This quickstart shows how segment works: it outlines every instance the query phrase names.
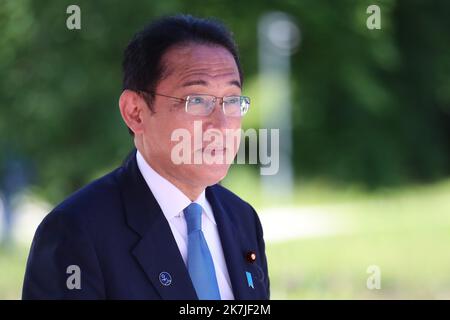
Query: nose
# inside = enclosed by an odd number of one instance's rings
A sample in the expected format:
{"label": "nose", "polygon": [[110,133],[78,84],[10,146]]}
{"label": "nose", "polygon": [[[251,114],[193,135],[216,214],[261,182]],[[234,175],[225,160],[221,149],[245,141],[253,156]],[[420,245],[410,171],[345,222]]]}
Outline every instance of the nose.
{"label": "nose", "polygon": [[227,124],[227,118],[225,114],[223,112],[222,103],[221,99],[216,99],[212,113],[207,117],[206,125],[205,129],[225,129]]}

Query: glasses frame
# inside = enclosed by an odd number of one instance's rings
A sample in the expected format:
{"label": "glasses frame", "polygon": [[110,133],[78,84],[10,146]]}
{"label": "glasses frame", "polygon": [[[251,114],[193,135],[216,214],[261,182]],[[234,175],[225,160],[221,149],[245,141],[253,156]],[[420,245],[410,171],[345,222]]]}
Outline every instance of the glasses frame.
{"label": "glasses frame", "polygon": [[[203,94],[198,94],[187,96],[184,98],[167,95],[154,92],[150,92],[142,90],[139,91],[141,92],[153,95],[160,96],[177,100],[185,103],[185,112],[188,114],[196,116],[203,116],[203,115],[196,115],[189,112],[188,111],[188,104],[190,97],[197,96],[205,96],[212,97],[214,98],[213,102],[213,106],[214,106],[208,114],[204,115],[204,116],[206,116],[210,115],[213,111],[215,107],[217,100],[219,100],[222,107],[222,111],[224,115],[231,117],[241,117],[245,116],[250,108],[250,104],[251,100],[250,97],[246,96],[238,95],[234,95],[219,97],[213,95]],[[228,115],[225,113],[225,109],[224,98],[228,98],[226,97],[237,97],[244,98],[248,99],[248,106],[244,113],[237,116]]]}

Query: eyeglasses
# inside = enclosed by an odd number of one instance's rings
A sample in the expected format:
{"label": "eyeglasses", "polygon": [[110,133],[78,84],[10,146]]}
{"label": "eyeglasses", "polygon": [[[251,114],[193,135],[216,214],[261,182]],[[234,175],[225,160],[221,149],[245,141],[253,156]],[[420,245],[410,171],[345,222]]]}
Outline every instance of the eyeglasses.
{"label": "eyeglasses", "polygon": [[174,99],[185,103],[185,111],[186,113],[198,116],[209,116],[213,111],[217,101],[219,100],[222,106],[222,111],[226,116],[237,117],[243,117],[247,112],[250,106],[250,98],[246,96],[230,96],[218,97],[211,95],[198,94],[190,95],[185,98],[181,98],[162,94],[142,91],[146,93]]}

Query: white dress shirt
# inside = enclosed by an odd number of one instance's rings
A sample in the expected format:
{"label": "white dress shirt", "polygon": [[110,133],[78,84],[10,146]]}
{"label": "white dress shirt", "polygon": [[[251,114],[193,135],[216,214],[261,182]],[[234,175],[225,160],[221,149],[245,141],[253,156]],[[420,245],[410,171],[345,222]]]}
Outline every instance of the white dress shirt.
{"label": "white dress shirt", "polygon": [[[169,225],[185,264],[187,266],[187,225],[185,220],[183,211],[192,201],[180,190],[150,167],[138,150],[136,156],[139,169],[160,207]],[[203,210],[201,222],[202,222],[202,229],[210,251],[213,260],[221,298],[223,300],[234,300],[229,276],[220,239],[212,208],[206,198],[204,190],[194,202],[202,206]]]}

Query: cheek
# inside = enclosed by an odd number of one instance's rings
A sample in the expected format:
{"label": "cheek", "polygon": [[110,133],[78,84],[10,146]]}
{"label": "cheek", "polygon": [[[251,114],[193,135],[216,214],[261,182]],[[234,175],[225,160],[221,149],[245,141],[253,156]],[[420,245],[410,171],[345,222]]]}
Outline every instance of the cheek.
{"label": "cheek", "polygon": [[228,121],[227,126],[231,129],[232,129],[236,130],[241,128],[242,123],[242,119],[240,118],[232,118]]}
{"label": "cheek", "polygon": [[164,114],[158,114],[156,113],[149,117],[147,122],[145,126],[146,130],[145,134],[148,140],[151,144],[154,150],[159,150],[158,153],[170,153],[170,146],[176,143],[171,141],[172,134],[178,129],[183,127],[177,123],[176,119],[171,118]]}
{"label": "cheek", "polygon": [[[161,129],[164,133],[162,139],[161,144],[165,146],[167,155],[171,155],[174,148],[178,150],[181,145],[186,152],[191,153],[194,151],[194,143],[195,137],[193,124],[189,123],[184,120],[179,120],[175,118],[169,123],[166,123],[166,125],[163,125]],[[201,142],[201,135],[200,140]]]}
{"label": "cheek", "polygon": [[237,118],[239,119],[234,119],[230,122],[229,127],[229,129],[236,133],[237,133],[237,137],[235,141],[236,144],[235,147],[236,150],[234,150],[236,153],[239,146],[241,137],[241,133],[240,129],[242,128],[241,125],[241,118]]}

